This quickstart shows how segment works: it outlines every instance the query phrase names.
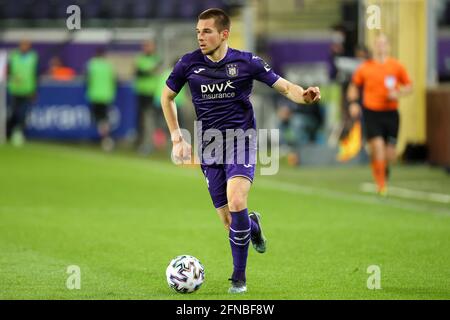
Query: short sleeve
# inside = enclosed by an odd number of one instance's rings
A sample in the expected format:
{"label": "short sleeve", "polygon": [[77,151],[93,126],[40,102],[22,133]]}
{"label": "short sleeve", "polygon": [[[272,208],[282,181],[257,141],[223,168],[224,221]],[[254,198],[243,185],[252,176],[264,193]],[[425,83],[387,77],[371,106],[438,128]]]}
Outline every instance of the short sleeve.
{"label": "short sleeve", "polygon": [[173,69],[166,82],[166,85],[173,91],[177,93],[180,91],[186,82],[187,81],[185,71],[184,62],[182,57],[176,64]]}
{"label": "short sleeve", "polygon": [[258,56],[252,55],[250,64],[251,72],[253,75],[254,79],[255,79],[264,83],[271,87],[280,77],[279,75],[275,73],[268,63],[267,63],[262,59]]}
{"label": "short sleeve", "polygon": [[354,73],[352,77],[352,83],[359,87],[363,85],[364,81],[363,73],[363,69],[361,65],[360,67],[357,68],[357,69]]}
{"label": "short sleeve", "polygon": [[411,83],[411,81],[407,72],[405,68],[400,64],[399,65],[399,71],[398,78],[398,82],[403,85],[407,85]]}

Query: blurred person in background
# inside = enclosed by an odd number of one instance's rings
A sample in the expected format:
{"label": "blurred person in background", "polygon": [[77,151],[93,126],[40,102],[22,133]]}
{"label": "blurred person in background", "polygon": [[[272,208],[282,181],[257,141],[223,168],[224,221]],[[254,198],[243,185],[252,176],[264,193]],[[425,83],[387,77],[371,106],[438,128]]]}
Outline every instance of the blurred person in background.
{"label": "blurred person in background", "polygon": [[[395,151],[397,140],[399,125],[398,100],[412,92],[412,83],[404,66],[397,60],[389,56],[390,50],[388,39],[386,35],[380,34],[375,39],[373,50],[373,57],[361,64],[353,75],[352,81],[347,90],[347,97],[349,104],[349,112],[352,118],[357,118],[362,114],[364,121],[365,133],[369,146],[373,176],[377,186],[377,193],[382,196],[387,196],[387,186],[386,181],[389,177],[390,173],[389,165],[395,161],[396,157]],[[360,92],[358,88],[362,88],[363,96],[362,108],[360,102]]]}
{"label": "blurred person in background", "polygon": [[300,147],[304,145],[317,142],[318,135],[319,131],[323,124],[323,117],[320,104],[316,103],[307,107],[302,107],[289,101],[290,100],[283,99],[281,103],[279,104],[277,112],[278,121],[279,121],[278,127],[280,130],[280,145],[287,150],[281,153],[287,153],[287,160],[289,165],[294,166],[300,164],[300,159],[299,155]]}
{"label": "blurred person in background", "polygon": [[336,64],[336,58],[339,57],[345,56],[346,31],[344,27],[340,25],[332,26],[331,37],[331,41],[329,57],[331,69],[330,70],[330,78],[336,81],[338,70]]}
{"label": "blurred person in background", "polygon": [[25,140],[24,132],[26,117],[32,102],[36,97],[37,88],[38,60],[38,55],[32,48],[31,41],[24,40],[19,43],[19,48],[14,50],[9,54],[8,69],[8,91],[10,98],[10,104],[8,112],[7,129],[7,138],[14,146],[21,146]]}
{"label": "blurred person in background", "polygon": [[[166,85],[166,82],[178,60],[172,62],[172,67],[167,68],[162,70],[158,77],[156,84],[155,94],[154,101],[154,105],[159,107],[162,114],[161,103],[161,99],[162,93]],[[187,99],[187,93],[185,87],[183,87],[175,98],[175,102],[178,110],[182,108],[182,107],[186,105]],[[178,118],[180,127],[184,129],[184,120],[181,113],[178,113]],[[162,120],[164,121],[164,117]]]}
{"label": "blurred person in background", "polygon": [[157,129],[162,127],[162,111],[159,105],[154,103],[155,99],[155,92],[158,80],[158,70],[161,64],[161,59],[155,52],[156,48],[155,44],[151,39],[142,43],[142,52],[136,57],[135,64],[135,90],[137,97],[138,112],[137,117],[137,136],[136,143],[139,153],[145,155],[150,154],[154,147],[153,138]]}
{"label": "blurred person in background", "polygon": [[108,114],[116,95],[117,86],[115,72],[112,64],[106,59],[104,49],[102,48],[97,50],[96,56],[90,59],[87,63],[86,76],[87,94],[87,98],[90,104],[92,115],[96,125],[98,133],[101,139],[101,145],[103,150],[110,151],[114,148],[115,143],[111,135],[111,126]]}
{"label": "blurred person in background", "polygon": [[[199,145],[202,161],[201,166],[213,204],[219,217],[228,233],[229,242],[233,259],[233,272],[231,276],[231,286],[228,292],[232,294],[240,294],[247,292],[246,279],[246,270],[248,251],[250,240],[257,253],[266,252],[266,239],[262,231],[260,214],[256,212],[248,212],[247,201],[254,176],[256,163],[256,135],[233,137],[227,142],[226,132],[230,130],[234,132],[256,130],[253,107],[250,101],[253,80],[258,80],[266,84],[295,103],[313,103],[320,100],[320,91],[318,87],[312,87],[305,89],[290,82],[277,75],[263,59],[249,52],[240,51],[229,47],[228,42],[230,31],[230,18],[223,10],[214,8],[204,11],[199,15],[196,30],[199,49],[186,54],[178,61],[168,79],[162,94],[161,103],[173,144],[172,155],[176,163],[191,163],[191,144],[184,139],[178,121],[175,98],[185,84],[189,84],[198,122],[202,123],[201,131],[195,133],[203,136],[213,131],[220,134],[221,139],[217,142],[214,135]],[[223,150],[209,154],[207,150],[212,144]],[[224,147],[223,142],[229,145]]]}
{"label": "blurred person in background", "polygon": [[[336,159],[341,162],[346,162],[358,156],[362,147],[362,130],[364,127],[362,126],[360,117],[354,117],[350,115],[350,110],[349,106],[351,105],[347,99],[346,93],[343,97],[343,112],[341,128],[339,135],[339,151]],[[344,81],[345,94],[348,90],[348,86],[350,85],[352,77],[357,68],[365,61],[370,58],[370,53],[368,49],[365,45],[357,45],[354,50],[354,58],[341,65],[339,72],[342,76],[341,77]],[[362,98],[361,89],[359,94],[358,105],[362,104]]]}
{"label": "blurred person in background", "polygon": [[49,64],[49,68],[47,71],[46,76],[50,77],[51,80],[60,81],[69,81],[73,80],[76,74],[74,69],[64,65],[60,57],[56,56],[54,56],[50,59]]}

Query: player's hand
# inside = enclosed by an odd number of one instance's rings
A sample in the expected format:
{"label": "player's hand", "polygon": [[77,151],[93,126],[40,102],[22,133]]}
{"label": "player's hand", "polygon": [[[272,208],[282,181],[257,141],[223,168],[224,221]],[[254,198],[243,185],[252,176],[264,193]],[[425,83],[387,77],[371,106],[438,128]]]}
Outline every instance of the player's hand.
{"label": "player's hand", "polygon": [[393,89],[391,90],[389,90],[388,97],[389,100],[394,100],[394,101],[399,99],[399,90]]}
{"label": "player's hand", "polygon": [[188,143],[183,139],[177,142],[173,142],[172,155],[172,161],[177,165],[189,163],[191,163],[191,151],[192,149],[190,144]]}
{"label": "player's hand", "polygon": [[309,87],[303,92],[303,96],[305,103],[309,104],[318,102],[321,98],[320,91],[319,87]]}
{"label": "player's hand", "polygon": [[360,117],[361,113],[361,108],[358,102],[352,102],[349,106],[349,114],[352,119],[358,119]]}

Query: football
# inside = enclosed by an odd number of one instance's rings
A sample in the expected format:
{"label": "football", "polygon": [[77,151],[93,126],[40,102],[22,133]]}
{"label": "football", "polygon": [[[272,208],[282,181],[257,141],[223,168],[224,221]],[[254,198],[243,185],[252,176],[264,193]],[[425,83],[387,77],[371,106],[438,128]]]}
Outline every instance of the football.
{"label": "football", "polygon": [[196,258],[192,256],[188,255],[182,255],[178,256],[171,260],[166,270],[166,278],[169,286],[174,290],[179,293],[191,293],[198,290],[204,282],[204,275],[205,273],[204,268],[200,261]]}

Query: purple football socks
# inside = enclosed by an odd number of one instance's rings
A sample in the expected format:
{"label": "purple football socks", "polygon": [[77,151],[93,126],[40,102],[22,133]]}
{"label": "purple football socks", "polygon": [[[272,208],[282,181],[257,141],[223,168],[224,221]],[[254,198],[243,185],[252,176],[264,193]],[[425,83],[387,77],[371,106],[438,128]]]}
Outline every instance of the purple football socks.
{"label": "purple football socks", "polygon": [[245,209],[238,212],[230,212],[232,219],[229,235],[230,244],[233,258],[234,271],[233,272],[232,279],[235,281],[246,281],[245,273],[248,251],[249,243],[251,239],[250,235],[251,227],[251,221],[248,215],[248,211],[249,210]]}

